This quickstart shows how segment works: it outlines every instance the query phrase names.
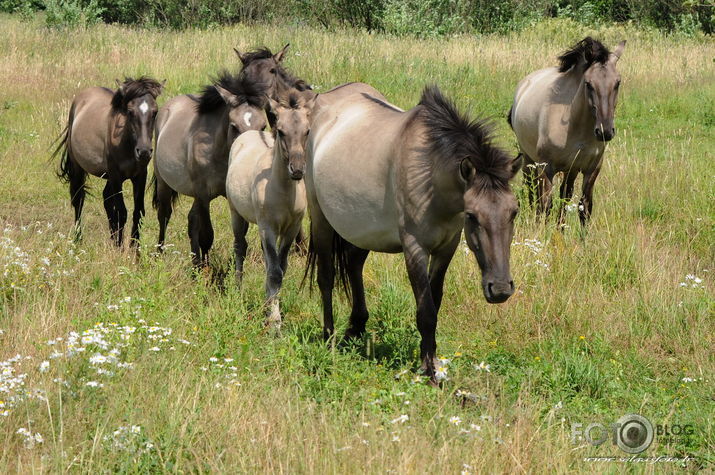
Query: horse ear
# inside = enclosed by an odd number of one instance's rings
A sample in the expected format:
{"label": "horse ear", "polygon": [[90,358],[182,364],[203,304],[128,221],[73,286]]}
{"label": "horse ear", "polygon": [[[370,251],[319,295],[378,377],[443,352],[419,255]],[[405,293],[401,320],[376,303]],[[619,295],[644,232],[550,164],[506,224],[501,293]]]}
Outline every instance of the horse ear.
{"label": "horse ear", "polygon": [[474,166],[468,158],[464,158],[460,163],[459,168],[461,177],[467,182],[468,182],[472,179],[476,172],[476,170]]}
{"label": "horse ear", "polygon": [[238,98],[233,94],[224,88],[217,84],[214,86],[217,91],[228,105],[234,107],[238,104]]}
{"label": "horse ear", "polygon": [[312,113],[312,111],[316,103],[316,102],[318,95],[309,90],[304,92],[304,94],[308,96],[307,101],[306,99],[304,107],[308,109],[309,113]]}
{"label": "horse ear", "polygon": [[270,97],[268,97],[268,100],[271,111],[272,111],[275,113],[280,106],[281,106],[279,102]]}
{"label": "horse ear", "polygon": [[622,40],[616,47],[612,53],[614,57],[613,61],[616,62],[621,56],[624,50],[626,42],[626,40]]}
{"label": "horse ear", "polygon": [[511,165],[511,169],[512,177],[514,177],[522,167],[523,163],[523,154],[519,153],[512,161]]}
{"label": "horse ear", "polygon": [[234,51],[238,57],[242,64],[246,65],[246,60],[247,56],[246,54],[242,54],[237,48],[233,48]]}
{"label": "horse ear", "polygon": [[115,79],[115,83],[118,91],[122,94],[124,94],[124,91],[123,84],[119,79]]}
{"label": "horse ear", "polygon": [[280,51],[273,56],[273,58],[276,62],[280,62],[284,59],[285,55],[286,52],[290,44],[288,42]]}

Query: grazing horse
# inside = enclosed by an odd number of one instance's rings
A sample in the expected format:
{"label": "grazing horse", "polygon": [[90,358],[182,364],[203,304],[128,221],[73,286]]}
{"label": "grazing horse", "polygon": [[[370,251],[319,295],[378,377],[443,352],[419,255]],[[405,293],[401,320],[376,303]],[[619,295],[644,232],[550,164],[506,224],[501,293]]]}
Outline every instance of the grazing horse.
{"label": "grazing horse", "polygon": [[335,274],[352,295],[352,309],[346,339],[363,334],[368,316],[365,301],[362,270],[369,251],[404,253],[408,274],[417,305],[416,319],[421,338],[421,369],[435,382],[436,324],[442,298],[445,273],[459,243],[462,229],[481,270],[483,294],[489,303],[505,302],[514,291],[509,262],[514,221],[518,208],[517,201],[509,186],[509,181],[520,167],[522,158],[513,159],[493,144],[489,128],[482,122],[469,120],[435,87],[425,88],[419,105],[406,112],[386,102],[381,94],[366,84],[346,84],[317,97],[307,148],[306,188],[311,219],[311,235],[307,273],[312,275],[316,266],[324,313],[324,336],[329,339],[334,331],[332,301]]}
{"label": "grazing horse", "polygon": [[60,155],[59,179],[69,183],[70,197],[74,212],[77,237],[81,236],[81,216],[87,189],[85,182],[88,173],[107,180],[103,193],[104,205],[109,223],[111,237],[117,246],[122,246],[123,230],[127,220],[127,213],[122,194],[122,184],[127,179],[132,180],[134,200],[133,222],[131,233],[131,245],[137,245],[140,235],[140,227],[144,212],[144,195],[147,173],[147,165],[152,155],[152,136],[157,107],[156,100],[163,88],[163,84],[145,76],[135,80],[127,77],[123,83],[117,82],[117,91],[101,87],[94,87],[83,90],[74,99],[70,109],[68,123],[61,136],[61,140],[53,155]]}
{"label": "grazing horse", "polygon": [[543,69],[530,74],[519,83],[508,118],[525,158],[523,170],[531,204],[538,198],[538,212],[549,213],[551,206],[552,179],[556,173],[563,172],[564,176],[560,191],[562,205],[559,211],[559,225],[564,223],[563,203],[571,199],[577,174],[583,173],[582,195],[579,204],[579,216],[582,225],[586,225],[591,216],[593,204],[593,187],[601,169],[603,154],[607,144],[615,135],[614,116],[621,79],[615,66],[625,47],[625,41],[620,42],[612,53],[598,40],[586,37],[559,57],[559,66]]}
{"label": "grazing horse", "polygon": [[158,248],[163,248],[167,226],[171,217],[174,202],[179,194],[194,197],[194,202],[188,216],[188,229],[194,266],[208,265],[208,254],[213,242],[214,234],[210,217],[210,201],[219,196],[224,196],[230,146],[237,136],[248,130],[263,130],[267,124],[263,110],[266,99],[266,84],[251,81],[241,75],[232,75],[224,71],[214,85],[205,86],[200,96],[184,95],[172,98],[160,109],[156,123],[156,145],[154,193],[153,204],[158,213],[159,229]]}
{"label": "grazing horse", "polygon": [[289,249],[299,232],[307,204],[303,179],[305,164],[304,150],[310,124],[310,116],[316,96],[312,91],[298,91],[294,89],[278,96],[278,101],[270,100],[270,106],[276,118],[276,124],[270,136],[264,132],[250,131],[242,135],[233,143],[226,183],[226,191],[230,206],[235,243],[236,278],[240,284],[247,247],[246,234],[250,222],[258,225],[266,269],[266,293],[268,305],[265,323],[276,328],[280,328],[281,318],[278,296],[287,267]]}

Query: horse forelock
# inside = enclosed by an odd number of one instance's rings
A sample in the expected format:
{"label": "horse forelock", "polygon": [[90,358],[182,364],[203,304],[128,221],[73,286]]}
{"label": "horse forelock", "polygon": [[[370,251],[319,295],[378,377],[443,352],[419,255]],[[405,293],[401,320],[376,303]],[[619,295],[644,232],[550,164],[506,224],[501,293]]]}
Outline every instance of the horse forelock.
{"label": "horse forelock", "polygon": [[587,36],[558,57],[559,65],[559,72],[566,72],[583,59],[585,62],[585,69],[596,63],[604,64],[609,60],[610,52],[601,42],[589,36]]}
{"label": "horse forelock", "polygon": [[155,99],[160,95],[163,85],[157,81],[147,76],[142,76],[137,79],[126,77],[120,88],[115,91],[111,101],[112,109],[116,111],[125,111],[128,103],[134,99],[149,94]]}
{"label": "horse forelock", "polygon": [[442,94],[436,86],[429,86],[424,89],[420,103],[422,107],[420,114],[426,129],[427,152],[436,157],[436,166],[451,167],[457,170],[461,160],[467,158],[476,170],[476,180],[482,187],[496,189],[505,189],[513,175],[511,167],[511,157],[500,148],[493,144],[493,124],[484,120],[471,120],[459,112],[454,104]]}
{"label": "horse forelock", "polygon": [[273,57],[273,54],[269,48],[265,47],[261,47],[254,51],[245,53],[241,55],[241,59],[245,66],[246,65],[255,60],[266,59]]}

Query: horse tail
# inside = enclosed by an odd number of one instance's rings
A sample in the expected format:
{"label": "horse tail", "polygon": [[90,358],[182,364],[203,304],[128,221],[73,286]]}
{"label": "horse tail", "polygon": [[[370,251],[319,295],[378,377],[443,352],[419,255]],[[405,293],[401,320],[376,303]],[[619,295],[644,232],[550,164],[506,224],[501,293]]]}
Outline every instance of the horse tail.
{"label": "horse tail", "polygon": [[[153,189],[152,196],[152,207],[156,210],[158,209],[161,203],[158,194],[158,180],[157,175],[155,170],[152,176],[149,186]],[[177,192],[167,186],[170,191],[170,197],[171,209],[174,209],[179,196]]]}
{"label": "horse tail", "polygon": [[506,119],[511,129],[513,130],[512,118],[513,106],[513,104],[510,108],[508,113]]}
{"label": "horse tail", "polygon": [[[338,281],[338,285],[342,288],[348,298],[352,299],[349,283],[349,279],[347,271],[347,262],[349,247],[349,243],[336,232],[332,230],[333,234],[332,245],[332,261],[331,265],[334,269],[335,275]],[[308,280],[311,294],[317,265],[317,253],[315,249],[314,238],[312,231],[309,240],[307,257],[306,258],[306,266],[300,287],[304,286],[306,279]]]}
{"label": "horse tail", "polygon": [[66,183],[70,182],[75,173],[75,165],[69,155],[69,148],[71,132],[71,128],[74,120],[74,104],[72,104],[69,115],[68,123],[54,142],[53,144],[58,143],[55,149],[51,154],[51,158],[54,159],[59,156],[60,158],[59,166],[56,172],[57,176],[62,182]]}

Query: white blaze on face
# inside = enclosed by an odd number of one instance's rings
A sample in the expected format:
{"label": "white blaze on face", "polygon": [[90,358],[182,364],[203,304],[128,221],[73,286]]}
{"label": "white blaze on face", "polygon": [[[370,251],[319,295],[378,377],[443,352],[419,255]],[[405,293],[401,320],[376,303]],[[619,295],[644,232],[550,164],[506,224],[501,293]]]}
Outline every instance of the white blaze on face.
{"label": "white blaze on face", "polygon": [[251,112],[247,112],[245,113],[244,113],[243,117],[245,124],[249,127],[251,126],[250,121],[252,114]]}
{"label": "white blaze on face", "polygon": [[144,101],[140,104],[139,109],[142,114],[146,114],[148,112],[149,108],[149,107],[146,101]]}

